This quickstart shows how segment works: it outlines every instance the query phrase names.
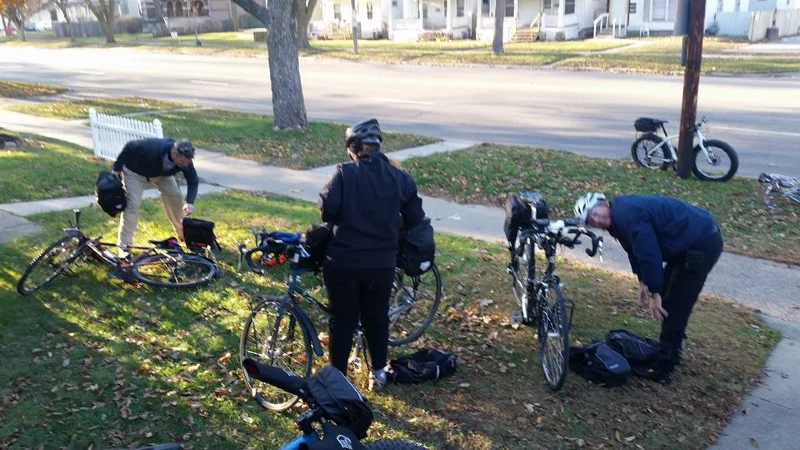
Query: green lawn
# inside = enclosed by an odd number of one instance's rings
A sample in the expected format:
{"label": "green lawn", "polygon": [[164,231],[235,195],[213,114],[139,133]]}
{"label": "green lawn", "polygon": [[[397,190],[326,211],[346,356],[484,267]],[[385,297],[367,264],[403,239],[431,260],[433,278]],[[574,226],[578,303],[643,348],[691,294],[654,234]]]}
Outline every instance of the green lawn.
{"label": "green lawn", "polygon": [[88,119],[90,108],[94,108],[101,113],[116,115],[122,115],[147,111],[162,110],[193,107],[187,103],[166,101],[139,97],[122,97],[120,98],[96,98],[90,99],[20,106],[12,107],[10,109],[28,114],[68,120],[81,119]]}
{"label": "green lawn", "polygon": [[[523,43],[505,43],[505,54],[496,57],[492,55],[490,43],[471,40],[408,42],[398,42],[387,40],[359,40],[359,54],[352,54],[352,40],[312,40],[310,48],[300,50],[301,55],[307,56],[389,64],[473,65],[544,66],[554,64],[558,67],[639,73],[680,74],[684,70],[679,63],[681,37],[655,37],[608,40],[554,41]],[[142,50],[187,54],[201,54],[243,57],[267,56],[266,45],[262,42],[255,42],[251,33],[230,32],[200,34],[201,46],[196,46],[194,36],[182,36],[177,41],[170,38],[153,38],[149,35],[118,35],[116,46],[135,47]],[[800,57],[743,56],[711,62],[708,56],[735,50],[748,44],[745,39],[732,37],[705,37],[703,71],[748,74],[793,72],[800,71]],[[104,38],[78,38],[75,43],[65,39],[58,39],[47,33],[36,33],[29,36],[29,42],[5,39],[5,45],[23,45],[53,48],[82,47],[108,47]],[[597,54],[597,52],[618,48],[617,53]]]}
{"label": "green lawn", "polygon": [[[269,116],[218,110],[197,109],[188,111],[160,112],[139,116],[137,120],[151,121],[157,118],[161,120],[165,136],[189,139],[200,148],[227,153],[232,156],[254,160],[261,163],[299,169],[305,169],[343,162],[347,158],[343,143],[344,131],[348,125],[312,122],[306,130],[273,130],[273,118]],[[19,107],[15,109],[29,114],[66,119],[87,117],[89,107],[95,107],[99,111],[113,114],[156,109],[169,109],[188,105],[141,98],[117,98],[97,99]],[[432,138],[403,133],[385,132],[383,150],[389,152],[423,145],[438,141]]]}
{"label": "green lawn", "polygon": [[702,182],[694,178],[685,181],[678,178],[673,171],[653,172],[637,167],[633,161],[592,158],[567,152],[508,146],[483,145],[467,150],[407,160],[402,164],[414,177],[421,190],[427,194],[449,198],[465,203],[501,204],[507,193],[525,189],[540,190],[557,216],[571,215],[574,203],[579,193],[591,190],[603,191],[607,194],[634,193],[670,195],[696,204],[711,211],[718,220],[725,238],[725,249],[751,256],[792,263],[800,265],[800,237],[795,210],[787,201],[777,211],[769,211],[762,202],[763,190],[755,180],[738,176],[725,183]]}
{"label": "green lawn", "polygon": [[[236,272],[236,244],[248,238],[250,226],[300,231],[319,218],[314,204],[236,191],[199,198],[196,215],[215,221],[224,251],[219,254],[221,277],[202,290],[170,291],[136,287],[108,279],[103,269],[93,265],[78,266],[74,277],[57,280],[51,287],[29,298],[18,297],[13,288],[28,259],[59,234],[69,213],[52,213],[35,218],[48,230],[43,235],[0,244],[0,359],[0,378],[8,381],[0,385],[0,446],[15,448],[120,448],[175,440],[187,448],[231,449],[276,447],[298,433],[292,421],[302,408],[279,414],[262,411],[243,390],[237,352],[240,330],[257,293],[275,292],[262,277]],[[571,373],[562,392],[549,392],[541,374],[533,329],[504,326],[513,302],[505,269],[507,251],[497,244],[437,235],[438,262],[444,279],[445,297],[437,319],[418,346],[432,346],[458,355],[458,372],[450,379],[421,385],[391,386],[382,395],[366,394],[377,410],[369,438],[400,437],[418,440],[432,449],[563,448],[616,448],[625,445],[646,448],[705,448],[719,434],[740,400],[752,386],[779,337],[748,310],[708,297],[698,303],[690,323],[684,359],[670,388],[636,379],[615,390],[596,387]],[[659,328],[634,303],[637,288],[633,280],[562,261],[560,270],[567,294],[577,305],[571,334],[573,344],[583,344],[615,327],[653,336]],[[158,202],[145,201],[136,241],[168,236],[170,227]],[[113,235],[118,222],[95,209],[85,211],[83,225],[90,235]],[[351,374],[357,386],[363,388],[368,380],[364,372]],[[317,322],[317,327],[325,332],[325,322]]]}
{"label": "green lawn", "polygon": [[23,145],[18,148],[7,148],[0,151],[0,203],[40,200],[91,194],[99,171],[109,169],[112,163],[95,158],[91,150],[61,141],[34,135],[22,135]]}
{"label": "green lawn", "polygon": [[58,94],[69,90],[64,87],[54,85],[37,83],[32,83],[8,80],[0,80],[0,98],[12,98],[33,97]]}

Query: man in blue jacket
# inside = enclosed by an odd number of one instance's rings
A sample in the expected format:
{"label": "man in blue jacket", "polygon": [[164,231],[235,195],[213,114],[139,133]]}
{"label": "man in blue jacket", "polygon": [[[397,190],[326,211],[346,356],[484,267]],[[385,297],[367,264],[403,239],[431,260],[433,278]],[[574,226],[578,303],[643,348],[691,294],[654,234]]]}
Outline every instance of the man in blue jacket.
{"label": "man in blue jacket", "polygon": [[690,314],[709,274],[722,252],[723,242],[720,231],[712,215],[707,211],[671,197],[644,195],[615,196],[610,202],[602,193],[586,193],[575,204],[575,215],[588,225],[606,230],[618,240],[628,255],[633,273],[637,275],[640,285],[638,298],[643,308],[648,308],[653,319],[661,321],[660,348],[655,360],[639,374],[660,381],[669,382],[675,365],[680,362],[682,343]]}
{"label": "man in blue jacket", "polygon": [[[127,256],[126,246],[132,245],[133,235],[138,222],[138,215],[144,189],[151,184],[159,190],[166,215],[172,224],[178,238],[183,240],[182,221],[184,215],[192,215],[199,183],[199,179],[192,162],[196,148],[186,140],[177,142],[172,139],[151,138],[131,141],[126,144],[113,165],[113,172],[122,179],[126,192],[127,207],[121,215],[118,237],[121,258]],[[187,193],[185,202],[174,175],[182,171],[187,182]]]}

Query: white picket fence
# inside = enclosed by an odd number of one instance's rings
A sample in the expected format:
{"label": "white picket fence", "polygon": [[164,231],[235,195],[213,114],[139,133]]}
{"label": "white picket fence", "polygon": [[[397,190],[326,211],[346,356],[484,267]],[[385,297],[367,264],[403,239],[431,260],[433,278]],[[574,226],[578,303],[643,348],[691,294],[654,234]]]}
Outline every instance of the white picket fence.
{"label": "white picket fence", "polygon": [[163,138],[163,131],[161,121],[156,119],[152,122],[146,122],[128,118],[99,113],[94,108],[90,108],[89,113],[90,125],[95,155],[108,160],[115,160],[127,142],[134,140],[148,138]]}

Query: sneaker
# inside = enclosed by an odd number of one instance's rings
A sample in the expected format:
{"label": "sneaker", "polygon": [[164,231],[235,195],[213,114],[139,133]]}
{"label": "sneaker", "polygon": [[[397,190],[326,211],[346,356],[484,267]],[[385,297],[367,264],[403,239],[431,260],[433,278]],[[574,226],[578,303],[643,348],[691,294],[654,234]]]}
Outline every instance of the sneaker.
{"label": "sneaker", "polygon": [[387,375],[384,369],[379,369],[377,370],[371,370],[369,377],[369,385],[368,387],[371,392],[381,392],[385,389],[388,379]]}
{"label": "sneaker", "polygon": [[673,373],[675,364],[662,361],[652,361],[639,365],[635,365],[632,369],[633,373],[638,376],[647,379],[668,385],[672,382]]}

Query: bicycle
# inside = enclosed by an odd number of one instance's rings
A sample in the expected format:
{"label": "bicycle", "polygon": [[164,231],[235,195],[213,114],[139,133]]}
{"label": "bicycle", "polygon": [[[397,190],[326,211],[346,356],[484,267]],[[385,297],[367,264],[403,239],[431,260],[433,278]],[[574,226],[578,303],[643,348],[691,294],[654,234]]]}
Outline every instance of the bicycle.
{"label": "bicycle", "polygon": [[[324,433],[326,423],[337,423],[337,418],[330,415],[327,408],[323,407],[311,393],[309,386],[313,378],[301,377],[276,367],[263,365],[253,359],[247,358],[242,361],[242,366],[248,376],[302,399],[310,408],[298,416],[294,421],[303,434],[282,446],[279,450],[296,450],[324,439],[314,425],[320,424]],[[377,440],[364,444],[368,450],[426,450],[426,448],[414,442],[398,439]],[[352,439],[344,435],[337,435],[336,440],[341,448],[353,448]],[[335,397],[325,398],[328,403],[337,401]],[[360,394],[355,387],[351,385],[356,394],[360,399]],[[368,429],[369,423],[364,427]]]}
{"label": "bicycle", "polygon": [[[633,123],[638,136],[631,146],[632,159],[641,167],[652,170],[665,170],[670,167],[677,171],[678,154],[677,149],[671,141],[678,139],[680,135],[668,135],[665,125],[668,121],[643,117],[638,119]],[[732,178],[738,170],[739,163],[738,156],[732,146],[720,140],[707,139],[705,135],[700,131],[701,127],[708,124],[704,117],[689,130],[693,135],[693,142],[696,142],[692,152],[693,163],[692,172],[700,179],[706,181],[726,181]],[[729,162],[728,170],[719,170],[723,163],[726,157]],[[662,127],[663,137],[658,134],[658,127]],[[708,165],[708,169],[703,168]]]}
{"label": "bicycle", "polygon": [[[309,316],[300,304],[299,297],[306,300],[325,316],[331,316],[329,307],[297,284],[300,276],[314,271],[309,253],[301,240],[302,233],[293,234],[284,232],[265,233],[254,230],[258,246],[250,249],[240,244],[240,259],[246,261],[252,272],[260,274],[274,274],[284,263],[289,265],[289,276],[281,281],[286,283],[287,291],[281,296],[268,296],[260,300],[251,312],[244,326],[240,342],[241,361],[248,357],[258,358],[270,365],[279,365],[292,372],[302,376],[310,376],[314,356],[321,357],[323,352],[317,331]],[[416,277],[407,277],[400,268],[396,269],[389,308],[389,347],[400,346],[418,339],[433,321],[443,295],[441,278],[437,267],[433,262],[426,272]],[[255,389],[251,379],[245,374],[245,384],[259,404],[266,409],[281,411],[293,406],[298,400],[297,396],[282,397],[282,392],[262,393]],[[366,353],[364,329],[360,326],[356,328],[354,348],[349,359],[350,363],[360,367],[360,352]],[[259,330],[267,330],[262,335]],[[303,340],[295,342],[296,337]]]}
{"label": "bicycle", "polygon": [[49,246],[31,261],[17,284],[17,292],[24,296],[32,294],[53,282],[58,276],[67,273],[74,275],[69,269],[74,264],[90,259],[107,265],[125,281],[138,281],[155,287],[172,288],[187,288],[201,286],[209,283],[218,273],[218,267],[213,260],[194,253],[184,253],[175,238],[162,241],[150,240],[151,246],[128,246],[129,249],[144,251],[129,262],[120,259],[107,247],[118,247],[113,243],[100,241],[101,237],[91,238],[85,235],[80,228],[80,209],[73,210],[75,222],[69,221],[69,227],[63,229],[64,235]]}
{"label": "bicycle", "polygon": [[[542,370],[550,390],[559,390],[566,380],[569,358],[569,335],[574,309],[574,303],[564,297],[562,290],[563,285],[556,273],[556,251],[559,244],[572,248],[581,243],[578,239],[582,234],[591,238],[592,248],[585,250],[590,257],[594,257],[599,251],[602,263],[602,250],[603,238],[584,228],[580,227],[577,219],[552,221],[545,219],[532,219],[531,224],[520,229],[518,237],[519,247],[514,241],[509,242],[510,262],[507,271],[512,277],[514,297],[522,313],[522,324],[533,327],[538,327],[539,350],[542,364]],[[536,274],[535,250],[536,246],[544,251],[547,261],[547,269]],[[570,309],[567,316],[567,303]]]}
{"label": "bicycle", "polygon": [[769,199],[770,194],[775,191],[788,198],[796,203],[800,204],[800,179],[773,173],[774,174],[761,173],[758,178],[759,183],[767,185],[763,195],[763,201],[769,208],[773,210],[777,209],[777,205]]}

